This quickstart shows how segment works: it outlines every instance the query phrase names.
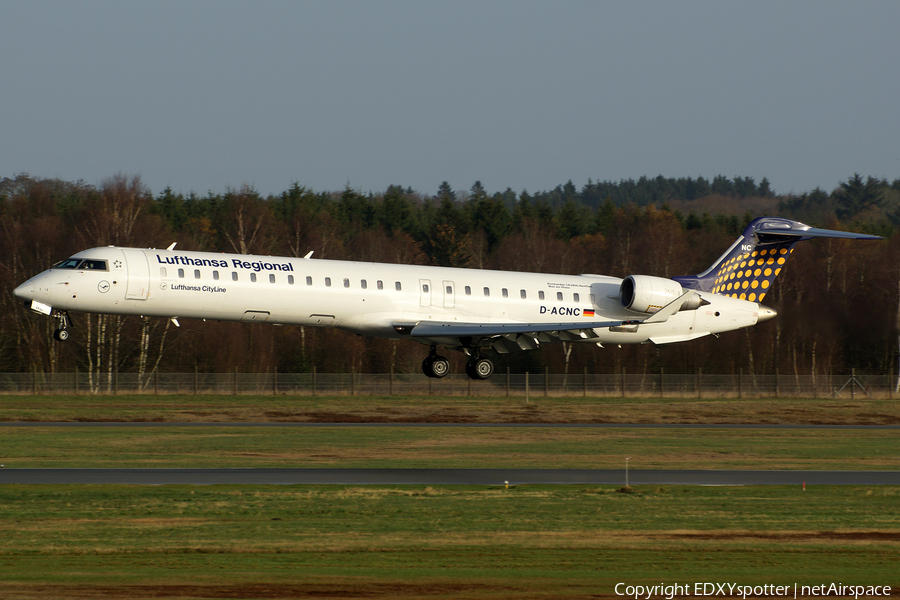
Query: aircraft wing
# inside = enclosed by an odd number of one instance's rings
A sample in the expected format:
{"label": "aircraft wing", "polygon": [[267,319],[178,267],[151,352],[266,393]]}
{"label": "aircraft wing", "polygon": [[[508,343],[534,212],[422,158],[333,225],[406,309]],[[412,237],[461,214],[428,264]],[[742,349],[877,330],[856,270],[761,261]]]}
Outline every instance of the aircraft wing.
{"label": "aircraft wing", "polygon": [[631,323],[635,324],[640,321],[590,321],[547,323],[469,323],[422,321],[415,323],[394,323],[395,329],[408,328],[407,332],[412,337],[487,337],[512,334],[533,334],[562,331],[577,332],[599,328],[611,327]]}
{"label": "aircraft wing", "polygon": [[597,337],[593,329],[637,325],[643,323],[659,323],[663,322],[680,310],[682,306],[695,291],[689,290],[656,312],[643,319],[582,321],[528,323],[524,322],[504,323],[468,323],[435,321],[395,322],[394,327],[398,332],[421,338],[450,337],[474,337],[479,338],[520,334],[529,335],[549,334],[562,338],[568,337],[587,338]]}

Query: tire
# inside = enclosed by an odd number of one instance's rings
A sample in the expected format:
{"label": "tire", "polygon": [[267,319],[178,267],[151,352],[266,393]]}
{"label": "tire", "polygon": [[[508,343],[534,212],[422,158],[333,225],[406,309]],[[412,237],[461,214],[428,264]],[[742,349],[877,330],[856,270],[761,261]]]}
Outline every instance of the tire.
{"label": "tire", "polygon": [[443,378],[450,372],[450,362],[444,357],[436,355],[430,355],[423,360],[422,367],[423,373],[430,378]]}
{"label": "tire", "polygon": [[423,361],[422,366],[422,370],[425,375],[430,378],[434,378],[435,376],[432,370],[433,356],[427,356]]}
{"label": "tire", "polygon": [[480,358],[476,359],[472,359],[467,362],[466,369],[467,374],[471,379],[480,380],[485,380],[491,377],[494,371],[493,363],[488,358]]}
{"label": "tire", "polygon": [[436,356],[432,359],[431,368],[432,377],[439,378],[445,377],[450,372],[450,365],[449,360],[441,356]]}
{"label": "tire", "polygon": [[62,342],[66,341],[69,337],[69,332],[65,329],[57,329],[54,333],[54,338],[58,341]]}

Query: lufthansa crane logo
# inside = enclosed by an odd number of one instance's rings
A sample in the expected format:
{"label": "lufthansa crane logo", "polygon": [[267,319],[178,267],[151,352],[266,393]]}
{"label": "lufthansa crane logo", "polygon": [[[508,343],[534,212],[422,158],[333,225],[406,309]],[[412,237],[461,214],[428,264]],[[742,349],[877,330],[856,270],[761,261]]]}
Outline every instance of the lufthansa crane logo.
{"label": "lufthansa crane logo", "polygon": [[101,293],[107,293],[110,289],[110,285],[108,281],[102,280],[104,281],[99,282],[98,287],[98,291]]}

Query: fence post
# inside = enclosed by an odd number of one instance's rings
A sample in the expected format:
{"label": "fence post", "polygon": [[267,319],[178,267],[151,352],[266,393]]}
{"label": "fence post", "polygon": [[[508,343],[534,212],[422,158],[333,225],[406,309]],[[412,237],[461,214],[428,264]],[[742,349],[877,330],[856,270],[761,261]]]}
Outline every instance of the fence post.
{"label": "fence post", "polygon": [[621,370],[621,398],[625,398],[626,394],[625,385],[625,381],[626,371],[624,367],[622,367]]}
{"label": "fence post", "polygon": [[316,366],[313,366],[312,371],[312,395],[315,396],[317,395],[317,370]]}
{"label": "fence post", "polygon": [[584,367],[583,374],[583,397],[587,397],[587,367]]}
{"label": "fence post", "polygon": [[236,366],[234,367],[233,376],[233,395],[237,395],[238,393],[238,367]]}
{"label": "fence post", "polygon": [[78,381],[79,375],[79,371],[77,365],[75,367],[74,392],[74,396],[79,394]]}
{"label": "fence post", "polygon": [[118,376],[119,374],[118,370],[118,366],[116,366],[114,373],[114,396],[118,395],[119,384],[119,380]]}
{"label": "fence post", "polygon": [[529,402],[529,397],[530,391],[529,387],[530,383],[529,378],[530,380],[530,373],[526,370],[525,377],[525,394],[526,406]]}
{"label": "fence post", "polygon": [[850,390],[851,396],[851,400],[852,402],[855,398],[855,389],[854,391],[856,381],[855,374],[855,368],[851,368]]}
{"label": "fence post", "polygon": [[702,367],[698,367],[697,380],[697,398],[700,399],[702,398]]}
{"label": "fence post", "polygon": [[193,394],[196,396],[198,393],[198,368],[196,364],[195,366],[194,379],[194,386]]}
{"label": "fence post", "polygon": [[780,397],[779,375],[779,370],[776,366],[775,371],[775,394],[776,398]]}
{"label": "fence post", "polygon": [[277,378],[278,374],[277,367],[276,365],[274,368],[273,366],[273,395],[277,395]]}
{"label": "fence post", "polygon": [[393,396],[393,392],[394,372],[394,368],[392,364],[390,371],[389,382],[389,395]]}
{"label": "fence post", "polygon": [[355,394],[355,374],[356,373],[351,370],[350,375],[350,385],[351,397],[356,395]]}
{"label": "fence post", "polygon": [[510,367],[507,367],[506,372],[506,397],[509,397],[510,393]]}
{"label": "fence post", "polygon": [[738,388],[738,398],[742,400],[742,388],[743,372],[743,368],[741,367],[739,371]]}
{"label": "fence post", "polygon": [[158,369],[154,371],[154,393],[157,397],[159,394],[159,373]]}
{"label": "fence post", "polygon": [[659,390],[659,394],[660,398],[664,397],[663,389],[664,381],[664,369],[662,366],[660,370]]}
{"label": "fence post", "polygon": [[549,393],[549,367],[545,367],[544,380],[544,398],[548,397]]}

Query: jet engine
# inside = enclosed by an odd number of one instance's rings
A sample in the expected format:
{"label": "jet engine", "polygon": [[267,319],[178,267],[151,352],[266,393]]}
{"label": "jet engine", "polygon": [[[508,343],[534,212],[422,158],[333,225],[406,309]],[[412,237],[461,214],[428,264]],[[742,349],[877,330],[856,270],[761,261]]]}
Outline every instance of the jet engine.
{"label": "jet engine", "polygon": [[[619,299],[623,306],[634,311],[648,313],[654,313],[680,296],[684,293],[681,285],[671,279],[642,275],[630,275],[623,280],[619,291]],[[693,294],[679,310],[696,310],[701,304],[701,297],[697,294]]]}

